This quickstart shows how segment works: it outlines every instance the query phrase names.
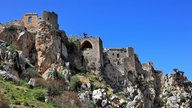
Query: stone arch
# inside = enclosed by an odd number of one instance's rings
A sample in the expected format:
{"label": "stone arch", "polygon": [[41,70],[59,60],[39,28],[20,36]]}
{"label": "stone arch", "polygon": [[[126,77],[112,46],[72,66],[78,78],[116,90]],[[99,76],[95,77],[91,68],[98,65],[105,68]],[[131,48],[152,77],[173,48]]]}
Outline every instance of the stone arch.
{"label": "stone arch", "polygon": [[90,41],[86,40],[82,42],[81,45],[83,50],[92,49],[93,49],[93,45]]}

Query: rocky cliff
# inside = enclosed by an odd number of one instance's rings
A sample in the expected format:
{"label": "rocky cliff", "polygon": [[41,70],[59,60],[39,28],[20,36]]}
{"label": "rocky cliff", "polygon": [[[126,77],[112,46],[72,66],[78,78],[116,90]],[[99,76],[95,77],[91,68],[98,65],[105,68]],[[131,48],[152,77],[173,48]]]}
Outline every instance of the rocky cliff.
{"label": "rocky cliff", "polygon": [[[0,76],[4,78],[5,81],[10,80],[16,82],[22,80],[29,81],[29,84],[34,87],[43,86],[50,80],[60,80],[64,82],[64,85],[57,85],[55,86],[56,90],[60,86],[59,90],[63,87],[65,92],[72,92],[77,94],[80,103],[74,103],[78,101],[73,98],[63,98],[63,90],[61,93],[57,91],[49,92],[45,96],[45,102],[57,104],[57,107],[65,107],[71,105],[71,107],[75,107],[71,104],[76,104],[76,107],[92,107],[113,108],[113,107],[120,108],[192,108],[192,83],[184,76],[184,72],[176,70],[172,73],[164,76],[162,72],[163,71],[155,70],[152,62],[141,64],[137,55],[131,49],[125,50],[114,49],[106,50],[102,50],[102,44],[99,39],[92,38],[94,43],[89,44],[89,43],[84,44],[85,41],[89,41],[89,37],[85,36],[84,38],[68,37],[63,30],[52,28],[52,26],[49,22],[39,19],[37,28],[32,30],[28,30],[23,23],[19,21],[3,24],[0,25]],[[96,49],[97,40],[99,42],[97,51],[94,51],[95,54],[99,55],[100,59],[95,58],[91,61],[94,55],[90,51]],[[59,102],[56,101],[64,99],[68,99],[70,104]],[[86,59],[85,51],[89,55],[89,59]],[[95,65],[94,60],[98,61]],[[113,56],[116,54],[116,58]],[[48,91],[50,90],[48,86]]]}

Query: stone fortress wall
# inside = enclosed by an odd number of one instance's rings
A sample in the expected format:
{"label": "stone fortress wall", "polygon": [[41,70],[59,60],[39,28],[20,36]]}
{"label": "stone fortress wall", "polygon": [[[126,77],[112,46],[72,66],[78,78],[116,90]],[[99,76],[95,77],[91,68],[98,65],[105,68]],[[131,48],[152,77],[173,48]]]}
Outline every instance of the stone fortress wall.
{"label": "stone fortress wall", "polygon": [[[134,60],[134,49],[131,47],[127,47],[129,48],[113,49],[104,49],[103,54],[104,52],[104,67],[105,73],[108,77],[110,79],[115,79],[117,80],[113,80],[115,84],[123,81],[126,76],[129,73],[125,73],[132,68],[128,68],[130,67],[134,67],[134,65],[135,63],[132,63]],[[133,65],[129,66],[131,62],[132,65],[133,64]],[[133,68],[132,71],[134,70]]]}

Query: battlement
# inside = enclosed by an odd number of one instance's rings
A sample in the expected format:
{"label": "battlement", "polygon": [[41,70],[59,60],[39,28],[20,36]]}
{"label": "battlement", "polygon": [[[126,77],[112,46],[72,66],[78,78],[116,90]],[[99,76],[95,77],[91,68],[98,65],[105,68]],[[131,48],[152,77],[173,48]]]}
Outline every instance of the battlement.
{"label": "battlement", "polygon": [[123,55],[121,57],[125,58],[126,57],[130,57],[134,55],[134,49],[131,47],[127,47],[129,48],[106,48],[102,51],[114,56],[115,55],[117,55],[119,59],[119,54],[120,55]]}
{"label": "battlement", "polygon": [[39,15],[36,13],[26,13],[23,15]]}
{"label": "battlement", "polygon": [[126,52],[128,50],[124,48],[119,48],[121,49],[117,48],[105,48],[104,51],[109,51],[107,50],[114,51],[122,51]]}
{"label": "battlement", "polygon": [[127,50],[127,56],[129,57],[134,56],[134,48],[130,47],[128,47]]}

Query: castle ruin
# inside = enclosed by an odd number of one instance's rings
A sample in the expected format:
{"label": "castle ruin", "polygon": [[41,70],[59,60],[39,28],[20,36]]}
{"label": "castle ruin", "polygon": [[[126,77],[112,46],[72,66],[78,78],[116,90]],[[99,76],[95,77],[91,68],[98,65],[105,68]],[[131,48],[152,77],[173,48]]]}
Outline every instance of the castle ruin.
{"label": "castle ruin", "polygon": [[[92,73],[99,74],[105,74],[109,80],[114,82],[114,85],[125,85],[125,84],[124,80],[128,78],[130,80],[134,80],[134,76],[135,76],[139,75],[135,72],[144,72],[144,68],[145,69],[151,66],[149,65],[141,65],[137,56],[134,52],[134,50],[132,47],[124,48],[118,48],[120,49],[114,48],[108,48],[110,49],[103,48],[102,40],[98,37],[89,36],[86,34],[87,35],[83,37],[85,38],[80,38],[76,37],[68,38],[68,40],[72,41],[76,41],[78,40],[80,44],[80,51],[76,51],[79,52],[76,54],[72,51],[66,59],[70,62],[72,62],[80,69],[90,70]],[[44,11],[43,10],[41,18],[35,13],[26,13],[22,18],[19,23],[24,25],[27,29],[28,30],[32,31],[36,31],[39,27],[40,21],[44,21],[50,25],[50,29],[54,29],[55,30],[59,29],[58,20],[58,15],[54,12],[50,12]],[[146,75],[147,76],[142,76],[144,77],[148,76]]]}
{"label": "castle ruin", "polygon": [[39,17],[37,13],[25,13],[21,20],[24,24],[25,27],[30,30],[36,30],[38,26],[38,22],[42,20],[45,21],[50,24],[52,29],[59,29],[58,20],[58,15],[54,12],[42,11],[42,17]]}

